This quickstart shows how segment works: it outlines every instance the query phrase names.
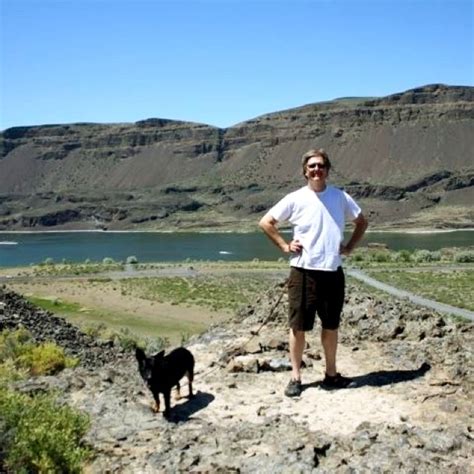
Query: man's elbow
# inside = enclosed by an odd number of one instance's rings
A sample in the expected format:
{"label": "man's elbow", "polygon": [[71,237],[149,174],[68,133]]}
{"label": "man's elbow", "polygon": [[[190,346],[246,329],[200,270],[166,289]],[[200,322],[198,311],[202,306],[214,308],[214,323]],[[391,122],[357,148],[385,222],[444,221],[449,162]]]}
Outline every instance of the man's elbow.
{"label": "man's elbow", "polygon": [[356,226],[360,228],[363,232],[364,231],[368,228],[369,223],[367,218],[361,213],[355,220],[354,222]]}
{"label": "man's elbow", "polygon": [[267,228],[268,223],[265,217],[265,216],[259,220],[258,225],[260,229],[265,230],[266,226]]}
{"label": "man's elbow", "polygon": [[265,233],[272,225],[272,220],[269,216],[265,215],[260,220],[258,224],[261,230],[262,229]]}

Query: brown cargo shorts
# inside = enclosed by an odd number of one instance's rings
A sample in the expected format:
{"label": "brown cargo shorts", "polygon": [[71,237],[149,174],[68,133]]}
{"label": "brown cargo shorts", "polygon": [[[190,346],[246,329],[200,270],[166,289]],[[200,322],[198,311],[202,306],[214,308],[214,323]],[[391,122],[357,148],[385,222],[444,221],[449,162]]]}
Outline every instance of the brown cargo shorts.
{"label": "brown cargo shorts", "polygon": [[310,270],[296,267],[291,267],[288,285],[289,313],[289,327],[295,330],[308,331],[313,329],[316,312],[321,321],[322,328],[333,330],[338,329],[345,296],[345,277],[341,266],[335,271]]}

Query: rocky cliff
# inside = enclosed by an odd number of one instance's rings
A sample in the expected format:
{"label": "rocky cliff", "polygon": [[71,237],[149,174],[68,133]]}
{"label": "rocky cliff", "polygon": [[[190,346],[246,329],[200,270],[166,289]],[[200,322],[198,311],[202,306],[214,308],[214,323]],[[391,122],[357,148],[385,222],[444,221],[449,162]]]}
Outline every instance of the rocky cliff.
{"label": "rocky cliff", "polygon": [[231,227],[242,221],[255,222],[261,212],[288,190],[303,184],[299,162],[301,154],[311,147],[324,147],[329,153],[334,166],[331,175],[333,182],[346,188],[360,201],[373,223],[409,226],[466,227],[474,223],[472,209],[474,172],[472,151],[474,147],[474,87],[431,85],[376,99],[345,98],[269,114],[225,129],[199,124],[158,119],[150,119],[131,124],[76,124],[10,128],[0,135],[0,229],[89,228],[136,228]]}

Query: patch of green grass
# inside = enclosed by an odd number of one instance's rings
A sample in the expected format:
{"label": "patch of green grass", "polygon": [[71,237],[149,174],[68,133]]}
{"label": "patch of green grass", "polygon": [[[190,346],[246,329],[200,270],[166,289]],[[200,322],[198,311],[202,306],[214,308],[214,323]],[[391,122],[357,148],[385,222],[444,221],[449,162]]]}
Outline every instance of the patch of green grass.
{"label": "patch of green grass", "polygon": [[[169,268],[192,266],[198,268],[218,269],[220,268],[228,270],[235,269],[257,270],[276,269],[281,269],[289,267],[285,258],[281,258],[274,261],[262,261],[258,259],[254,259],[251,261],[228,261],[224,260],[214,261],[195,260],[187,259],[181,262],[138,263],[133,265],[136,271],[153,269],[162,270]],[[110,272],[125,271],[125,265],[121,262],[114,262],[104,258],[104,262],[98,263],[87,262],[85,263],[57,263],[51,262],[34,265],[30,268],[30,274],[37,277],[46,276],[84,276]]]}
{"label": "patch of green grass", "polygon": [[75,314],[79,312],[82,307],[80,304],[71,302],[64,301],[59,298],[49,298],[33,296],[28,296],[27,298],[30,302],[39,307],[45,310],[53,313],[62,314]]}
{"label": "patch of green grass", "polygon": [[139,337],[148,337],[153,339],[166,338],[173,342],[179,341],[187,334],[198,334],[206,329],[207,325],[203,323],[159,317],[152,318],[136,314],[131,314],[124,312],[109,311],[98,309],[85,309],[79,304],[62,300],[33,296],[29,296],[28,300],[37,306],[65,318],[71,323],[76,325],[86,332],[91,332],[92,328],[103,327],[104,331],[98,337],[108,340],[116,340],[120,343],[122,339],[120,335],[125,331],[129,331]]}
{"label": "patch of green grass", "polygon": [[102,273],[112,271],[120,271],[124,269],[124,265],[122,263],[112,262],[92,263],[73,263],[57,264],[49,262],[33,266],[32,271],[33,276],[74,276],[94,274]]}
{"label": "patch of green grass", "polygon": [[207,326],[204,324],[187,321],[172,319],[167,319],[158,317],[154,318],[145,317],[135,314],[116,313],[104,314],[103,312],[101,320],[96,320],[87,319],[91,323],[103,323],[109,330],[116,331],[123,331],[129,330],[138,336],[144,336],[154,338],[166,337],[173,341],[180,340],[183,334],[191,333],[196,334],[205,330]]}
{"label": "patch of green grass", "polygon": [[120,281],[122,295],[130,295],[158,302],[166,302],[176,305],[191,305],[202,306],[215,311],[232,311],[245,304],[249,303],[253,297],[268,288],[268,283],[264,277],[235,275],[230,273],[220,276],[179,277],[159,278],[133,278]]}
{"label": "patch of green grass", "polygon": [[470,269],[454,270],[431,270],[422,268],[408,271],[399,269],[390,271],[367,271],[368,274],[377,279],[391,285],[439,302],[474,311],[474,293],[472,290],[474,287],[474,270]]}

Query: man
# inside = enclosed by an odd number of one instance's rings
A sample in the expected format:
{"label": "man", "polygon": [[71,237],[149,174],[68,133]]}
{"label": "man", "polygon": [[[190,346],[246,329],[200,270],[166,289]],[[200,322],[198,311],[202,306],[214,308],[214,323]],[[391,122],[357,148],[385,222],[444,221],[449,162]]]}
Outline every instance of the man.
{"label": "man", "polygon": [[[326,373],[322,386],[328,389],[346,388],[351,384],[351,380],[336,371],[336,356],[338,337],[338,330],[344,299],[345,283],[341,255],[349,255],[363,236],[368,224],[356,202],[345,192],[327,184],[327,180],[331,166],[327,153],[321,149],[317,150],[313,149],[304,154],[302,160],[303,174],[307,181],[307,185],[287,195],[266,213],[258,224],[264,232],[284,253],[291,254],[290,262],[291,268],[288,282],[289,322],[290,329],[289,344],[292,369],[292,377],[284,393],[288,396],[299,396],[302,390],[300,370],[305,343],[305,331],[312,330],[316,312],[322,323],[321,340],[325,355]],[[278,222],[288,221],[293,227],[293,239],[287,243],[278,230]],[[353,221],[354,228],[351,236],[347,243],[343,243],[345,221],[346,217]]]}

